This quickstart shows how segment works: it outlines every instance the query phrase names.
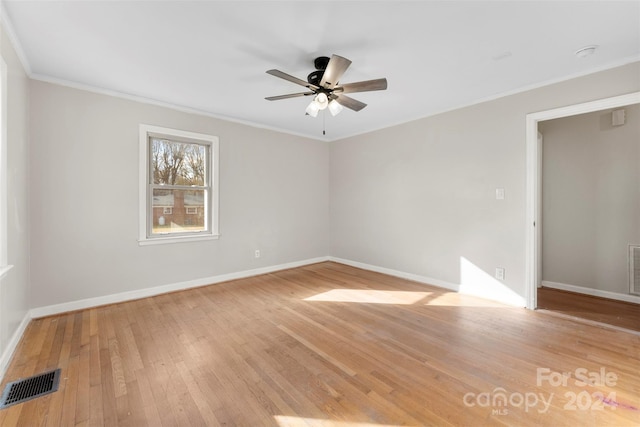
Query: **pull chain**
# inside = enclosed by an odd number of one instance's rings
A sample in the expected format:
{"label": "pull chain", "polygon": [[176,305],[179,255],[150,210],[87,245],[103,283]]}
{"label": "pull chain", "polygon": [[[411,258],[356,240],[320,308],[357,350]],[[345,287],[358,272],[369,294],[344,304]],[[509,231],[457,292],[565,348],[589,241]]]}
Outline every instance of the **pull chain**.
{"label": "pull chain", "polygon": [[326,135],[325,128],[326,110],[324,110],[323,113],[323,136]]}

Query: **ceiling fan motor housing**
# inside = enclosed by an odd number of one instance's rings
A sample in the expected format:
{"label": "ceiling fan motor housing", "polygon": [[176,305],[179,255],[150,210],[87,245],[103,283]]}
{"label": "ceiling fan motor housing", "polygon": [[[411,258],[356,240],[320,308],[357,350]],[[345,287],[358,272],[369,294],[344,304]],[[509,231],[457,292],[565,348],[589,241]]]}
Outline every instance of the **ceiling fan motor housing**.
{"label": "ceiling fan motor housing", "polygon": [[314,85],[319,86],[321,81],[324,74],[324,70],[318,70],[314,71],[308,75],[307,80],[309,83]]}
{"label": "ceiling fan motor housing", "polygon": [[320,56],[322,57],[317,57],[314,61],[314,65],[316,69],[316,70],[320,70],[324,71],[327,67],[330,60],[330,58],[325,56]]}
{"label": "ceiling fan motor housing", "polygon": [[314,66],[316,70],[308,75],[307,80],[310,84],[315,84],[313,85],[319,86],[325,71],[331,58],[324,56],[320,56],[322,57],[317,57],[314,61]]}

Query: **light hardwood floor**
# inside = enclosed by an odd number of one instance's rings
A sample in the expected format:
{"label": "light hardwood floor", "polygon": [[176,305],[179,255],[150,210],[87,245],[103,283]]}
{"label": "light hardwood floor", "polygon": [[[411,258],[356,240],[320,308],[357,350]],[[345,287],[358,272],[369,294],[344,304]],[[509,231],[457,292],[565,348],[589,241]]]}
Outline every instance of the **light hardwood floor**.
{"label": "light hardwood floor", "polygon": [[627,426],[640,425],[640,336],[456,294],[392,277],[329,262],[221,284],[31,321],[3,381],[7,382],[58,367],[63,369],[59,392],[0,411],[0,426],[70,425],[179,426],[316,426],[365,427],[406,425]]}
{"label": "light hardwood floor", "polygon": [[618,327],[640,332],[640,304],[631,303],[571,292],[549,288],[542,287],[537,290],[538,294],[537,302],[538,308],[548,310],[569,316],[607,324]]}

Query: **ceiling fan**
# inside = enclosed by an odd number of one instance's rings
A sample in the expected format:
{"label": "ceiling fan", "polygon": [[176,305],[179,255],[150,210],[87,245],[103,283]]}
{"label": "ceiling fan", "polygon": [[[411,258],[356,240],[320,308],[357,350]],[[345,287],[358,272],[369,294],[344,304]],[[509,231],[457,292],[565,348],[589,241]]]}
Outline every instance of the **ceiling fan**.
{"label": "ceiling fan", "polygon": [[352,61],[334,54],[331,58],[323,56],[319,57],[314,60],[315,71],[309,74],[306,81],[297,78],[281,71],[274,69],[265,72],[269,74],[305,87],[310,91],[283,95],[267,97],[265,99],[271,101],[306,96],[314,96],[313,100],[306,109],[306,114],[316,117],[319,111],[328,108],[333,116],[337,114],[345,107],[357,112],[368,105],[344,95],[348,93],[383,90],[387,89],[387,82],[386,78],[350,83],[340,85],[339,80],[350,65]]}

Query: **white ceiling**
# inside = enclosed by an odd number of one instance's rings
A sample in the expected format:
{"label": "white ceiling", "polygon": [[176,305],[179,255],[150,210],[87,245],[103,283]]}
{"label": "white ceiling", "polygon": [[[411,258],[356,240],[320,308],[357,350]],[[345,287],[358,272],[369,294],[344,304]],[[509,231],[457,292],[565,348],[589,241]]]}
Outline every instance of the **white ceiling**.
{"label": "white ceiling", "polygon": [[[298,98],[269,102],[263,97],[298,92],[305,88],[264,73],[273,67],[305,80],[317,56],[341,55],[354,61],[342,78],[341,83],[387,77],[389,90],[349,95],[370,105],[358,113],[346,109],[335,118],[326,113],[326,139],[333,140],[393,125],[525,89],[634,61],[640,59],[640,1],[466,1],[335,1],[99,1],[3,1],[3,24],[17,44],[32,78],[89,87],[153,100],[255,125],[322,139],[322,113],[316,118],[303,115],[310,98]],[[578,59],[573,52],[587,45],[600,45],[595,55]]]}

